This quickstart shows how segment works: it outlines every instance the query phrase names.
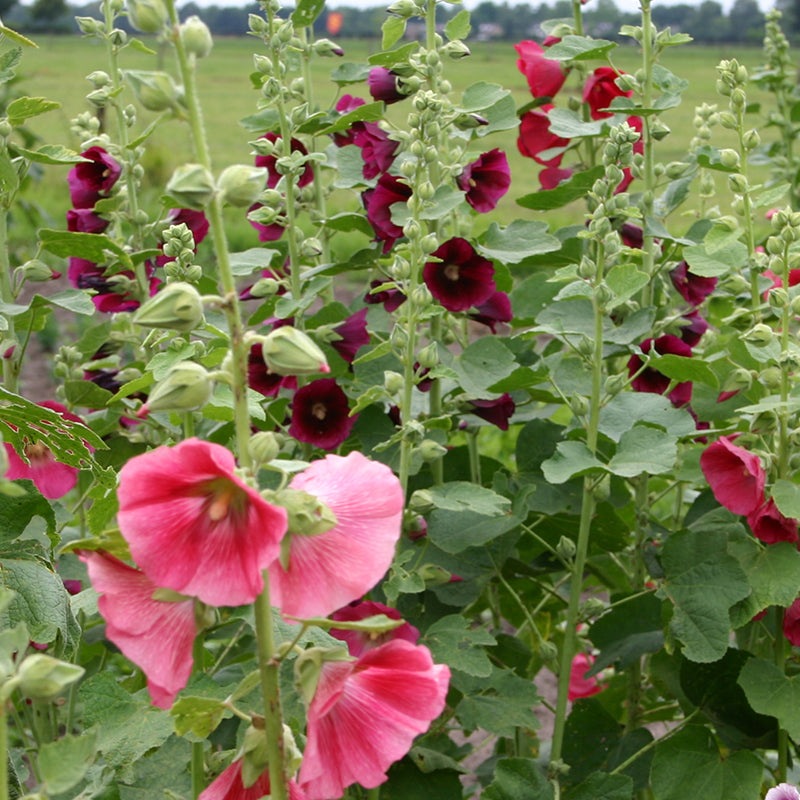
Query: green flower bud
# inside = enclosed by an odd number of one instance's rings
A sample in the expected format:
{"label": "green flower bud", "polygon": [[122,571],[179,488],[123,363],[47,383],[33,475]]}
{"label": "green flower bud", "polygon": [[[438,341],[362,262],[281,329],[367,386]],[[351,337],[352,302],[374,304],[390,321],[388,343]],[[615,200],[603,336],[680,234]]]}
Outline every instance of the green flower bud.
{"label": "green flower bud", "polygon": [[437,343],[434,341],[421,349],[417,355],[417,359],[421,367],[429,369],[438,366],[440,361]]}
{"label": "green flower bud", "polygon": [[405,382],[403,375],[393,371],[384,371],[384,387],[388,394],[393,396],[399,394],[403,389]]}
{"label": "green flower bud", "polygon": [[140,32],[153,34],[163,32],[168,19],[168,12],[165,4],[160,0],[127,0],[127,13],[132,26]]}
{"label": "green flower bud", "polygon": [[326,37],[317,41],[313,45],[313,50],[316,55],[323,57],[340,57],[344,55],[344,50]]}
{"label": "green flower bud", "polygon": [[110,31],[109,36],[109,40],[114,47],[122,47],[126,45],[128,41],[128,34],[123,30],[116,28]]}
{"label": "green flower bud", "polygon": [[213,46],[213,41],[211,33],[207,25],[197,15],[192,15],[183,22],[180,27],[180,33],[188,53],[198,58],[203,58],[209,55]]}
{"label": "green flower bud", "polygon": [[276,458],[280,450],[280,444],[275,433],[268,431],[261,431],[252,435],[248,443],[248,450],[252,459],[255,464],[267,464]]}
{"label": "green flower bud", "polygon": [[728,176],[728,184],[731,191],[742,194],[748,191],[748,182],[744,175],[737,173],[735,173]]}
{"label": "green flower bud", "polygon": [[453,40],[444,45],[442,50],[445,55],[452,59],[457,60],[470,56],[472,51],[460,40]]}
{"label": "green flower bud", "polygon": [[267,172],[265,168],[237,164],[225,168],[219,177],[218,188],[223,202],[235,207],[249,207],[255,203],[261,192],[266,182]]}
{"label": "green flower bud", "polygon": [[211,199],[214,193],[214,181],[210,173],[201,164],[182,164],[176,169],[166,186],[166,193],[181,206],[195,210],[202,210]]}
{"label": "green flower bud", "polygon": [[180,90],[169,75],[165,72],[153,71],[125,70],[124,75],[126,80],[130,85],[141,105],[148,110],[158,112],[177,107],[181,94]]}
{"label": "green flower bud", "polygon": [[753,375],[750,371],[743,368],[738,368],[727,374],[722,386],[723,391],[739,391],[749,389],[752,384]]}
{"label": "green flower bud", "polygon": [[19,688],[25,697],[35,700],[51,700],[55,698],[73,683],[81,678],[85,671],[82,667],[64,662],[42,653],[28,655],[21,663],[18,670]]}
{"label": "green flower bud", "polygon": [[781,385],[782,377],[782,370],[777,366],[771,366],[762,370],[759,377],[761,383],[767,388],[772,390],[776,389]]}
{"label": "green flower bud", "polygon": [[732,130],[736,129],[737,125],[736,117],[732,113],[728,111],[723,111],[719,113],[719,121],[721,126],[726,129]]}
{"label": "green flower bud", "polygon": [[311,647],[303,650],[298,656],[295,662],[295,684],[307,704],[313,699],[319,679],[322,666],[325,662],[338,661],[349,661],[353,660],[345,647]]}
{"label": "green flower bud", "polygon": [[545,664],[556,663],[558,659],[558,648],[553,642],[547,641],[542,641],[539,647],[539,654],[542,660]]}
{"label": "green flower bud", "polygon": [[396,16],[407,19],[420,14],[420,7],[412,0],[395,0],[387,9],[387,13]]}
{"label": "green flower bud", "polygon": [[436,507],[431,494],[429,490],[424,489],[414,491],[409,501],[409,511],[417,515],[423,515],[432,511]]}
{"label": "green flower bud", "polygon": [[665,124],[656,118],[651,125],[651,135],[656,141],[660,141],[666,138],[671,133],[671,129]]}
{"label": "green flower bud", "polygon": [[417,449],[418,454],[422,459],[426,463],[435,461],[443,457],[448,452],[446,447],[431,439],[425,439],[420,444]]}
{"label": "green flower bud", "polygon": [[292,535],[313,536],[322,534],[332,529],[337,523],[337,519],[333,511],[317,497],[301,490],[287,488],[272,492],[265,493],[269,501],[284,508],[287,512],[287,529]]}
{"label": "green flower bud", "polygon": [[743,337],[746,341],[758,346],[765,346],[771,343],[775,337],[774,331],[767,325],[763,323],[758,323],[751,328]]}
{"label": "green flower bud", "polygon": [[211,396],[213,384],[208,372],[201,365],[185,360],[173,366],[162,381],[156,384],[146,403],[136,416],[146,416],[149,412],[160,411],[190,411],[199,409],[207,403]]}
{"label": "green flower bud", "polygon": [[744,146],[748,151],[754,149],[759,146],[761,139],[759,133],[754,128],[745,132],[743,136],[743,142]]}
{"label": "green flower bud", "polygon": [[719,151],[719,160],[722,165],[727,168],[738,169],[740,166],[740,156],[735,150],[728,148],[724,148]]}
{"label": "green flower bud", "polygon": [[575,542],[562,534],[556,547],[556,552],[560,559],[568,562],[572,560],[576,553],[576,546]]}
{"label": "green flower bud", "polygon": [[162,328],[183,332],[187,332],[196,328],[204,321],[202,299],[195,287],[190,284],[182,282],[174,282],[168,284],[155,295],[147,300],[133,315],[134,322],[145,327]]}
{"label": "green flower bud", "polygon": [[18,268],[26,280],[37,282],[42,282],[51,280],[54,276],[52,269],[45,263],[38,259],[31,259]]}
{"label": "green flower bud", "polygon": [[428,563],[421,566],[416,570],[417,574],[421,577],[424,582],[426,587],[442,586],[450,582],[452,578],[452,573],[438,565]]}
{"label": "green flower bud", "polygon": [[265,363],[270,371],[279,375],[308,375],[318,373],[328,373],[330,370],[324,354],[308,335],[291,326],[284,326],[274,330],[266,336],[259,338]]}
{"label": "green flower bud", "polygon": [[255,298],[262,298],[272,296],[276,294],[280,287],[280,282],[272,278],[261,278],[249,289],[249,295]]}
{"label": "green flower bud", "polygon": [[84,35],[93,36],[98,36],[104,34],[104,27],[103,22],[92,17],[75,17],[76,21],[80,30]]}

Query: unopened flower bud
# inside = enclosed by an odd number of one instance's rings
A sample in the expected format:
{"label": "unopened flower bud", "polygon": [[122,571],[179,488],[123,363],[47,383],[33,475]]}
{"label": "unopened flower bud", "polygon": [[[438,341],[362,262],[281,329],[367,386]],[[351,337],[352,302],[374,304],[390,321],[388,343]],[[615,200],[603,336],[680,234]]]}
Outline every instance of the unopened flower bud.
{"label": "unopened flower bud", "polygon": [[152,71],[126,70],[124,74],[126,79],[140,103],[146,109],[157,112],[163,111],[174,108],[178,105],[181,93],[171,77],[166,72]]}
{"label": "unopened flower bud", "polygon": [[468,46],[459,40],[453,40],[443,46],[442,51],[445,55],[452,59],[457,60],[470,56],[472,54]]}
{"label": "unopened flower bud", "polygon": [[264,493],[269,501],[282,507],[287,511],[287,529],[292,535],[313,536],[324,533],[332,529],[337,523],[337,519],[333,511],[317,497],[302,490],[286,488],[274,492]]}
{"label": "unopened flower bud", "polygon": [[425,439],[420,444],[417,449],[418,454],[425,463],[435,461],[443,457],[447,452],[447,448],[434,440],[430,439]]}
{"label": "unopened flower bud", "polygon": [[386,10],[388,14],[407,19],[420,14],[420,7],[412,0],[395,0]]}
{"label": "unopened flower bud", "polygon": [[34,653],[26,657],[20,665],[18,670],[19,688],[24,696],[31,699],[44,701],[53,700],[68,687],[83,676],[85,671],[83,667],[61,661],[43,653]]}
{"label": "unopened flower bud", "polygon": [[344,55],[344,50],[332,41],[326,38],[324,38],[317,41],[313,44],[313,50],[316,55],[323,57],[340,57]]}
{"label": "unopened flower bud", "polygon": [[403,375],[393,371],[384,371],[384,387],[388,394],[393,396],[399,394],[403,389],[405,382]]}
{"label": "unopened flower bud", "polygon": [[207,25],[197,15],[192,15],[185,20],[180,27],[181,37],[188,53],[198,58],[203,58],[209,55],[213,46],[213,41],[211,33]]}
{"label": "unopened flower bud", "polygon": [[229,166],[219,175],[218,188],[223,202],[235,207],[249,207],[254,204],[261,193],[267,178],[267,169],[260,167],[239,164]]}
{"label": "unopened flower bud", "polygon": [[438,366],[440,360],[437,343],[434,341],[421,349],[417,355],[417,360],[421,367],[428,369]]}
{"label": "unopened flower bud", "polygon": [[268,431],[261,431],[252,435],[248,443],[248,451],[252,459],[255,464],[267,464],[276,458],[280,450],[280,444],[275,433]]}
{"label": "unopened flower bud", "polygon": [[745,340],[758,346],[765,346],[769,344],[774,340],[775,334],[773,330],[767,325],[763,323],[758,323],[751,328],[744,336]]}
{"label": "unopened flower bud", "polygon": [[562,535],[560,538],[556,547],[556,552],[560,559],[567,562],[571,561],[574,557],[576,553],[576,543],[571,539]]}
{"label": "unopened flower bud", "polygon": [[166,186],[167,194],[175,200],[180,206],[196,210],[202,210],[212,198],[214,191],[214,183],[213,178],[209,171],[201,164],[182,164],[176,169]]}
{"label": "unopened flower bud", "polygon": [[558,648],[552,641],[542,641],[538,648],[540,657],[545,664],[556,663],[558,658]]}
{"label": "unopened flower bud", "polygon": [[752,374],[749,370],[742,368],[737,368],[728,374],[722,386],[722,390],[726,392],[734,392],[749,389],[752,384]]}
{"label": "unopened flower bud", "polygon": [[737,123],[736,118],[731,112],[727,111],[723,111],[719,113],[719,121],[721,126],[726,129],[732,130],[737,127]]}
{"label": "unopened flower bud", "polygon": [[459,130],[471,130],[483,126],[488,125],[489,121],[484,117],[478,114],[472,113],[465,113],[457,116],[453,123]]}
{"label": "unopened flower bud", "polygon": [[262,343],[262,353],[266,365],[271,372],[282,376],[297,375],[306,375],[331,372],[324,354],[307,334],[291,326],[281,326],[258,340]]}
{"label": "unopened flower bud", "polygon": [[322,254],[323,250],[321,242],[315,237],[308,237],[301,242],[300,249],[301,255],[307,258],[314,258]]}
{"label": "unopened flower bud", "polygon": [[759,133],[754,128],[745,132],[743,136],[743,142],[744,146],[748,151],[754,149],[760,145],[761,139]]}
{"label": "unopened flower bud", "polygon": [[128,40],[128,35],[125,31],[118,28],[115,28],[110,31],[108,38],[112,45],[119,48],[125,46]]}
{"label": "unopened flower bud", "polygon": [[187,332],[196,328],[204,321],[202,299],[195,286],[184,282],[173,282],[166,285],[155,295],[147,300],[133,315],[134,322],[145,327],[162,328],[183,332]]}
{"label": "unopened flower bud", "polygon": [[272,278],[260,278],[249,290],[249,295],[254,298],[262,298],[272,296],[276,294],[280,287],[280,282]]}
{"label": "unopened flower bud", "polygon": [[76,17],[75,19],[81,32],[85,35],[96,36],[100,35],[104,33],[104,27],[103,22],[92,17]]}
{"label": "unopened flower bud", "polygon": [[162,381],[156,384],[146,403],[136,415],[142,417],[153,411],[190,411],[199,409],[207,403],[211,396],[213,384],[208,372],[201,365],[185,360],[173,366]]}
{"label": "unopened flower bud", "polygon": [[720,162],[725,168],[738,169],[740,166],[740,156],[735,150],[728,148],[720,149],[718,154]]}
{"label": "unopened flower bud", "polygon": [[127,13],[132,26],[138,31],[151,34],[160,33],[164,28],[168,19],[168,14],[166,6],[161,0],[127,0]]}
{"label": "unopened flower bud", "polygon": [[37,282],[41,282],[48,281],[54,278],[54,271],[45,263],[38,259],[31,259],[18,268],[26,280]]}
{"label": "unopened flower bud", "polygon": [[759,376],[760,382],[767,388],[772,390],[776,389],[781,385],[782,377],[782,370],[777,366],[769,366],[762,370]]}
{"label": "unopened flower bud", "polygon": [[656,141],[660,141],[666,138],[671,133],[671,129],[666,124],[656,118],[651,125],[651,135]]}

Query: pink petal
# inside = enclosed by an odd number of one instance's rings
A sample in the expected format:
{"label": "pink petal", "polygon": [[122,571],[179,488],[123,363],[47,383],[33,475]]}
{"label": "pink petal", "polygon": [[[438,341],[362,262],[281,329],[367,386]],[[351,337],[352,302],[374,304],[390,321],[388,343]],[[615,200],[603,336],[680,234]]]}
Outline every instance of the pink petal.
{"label": "pink petal", "polygon": [[758,457],[741,447],[734,445],[729,437],[721,437],[704,451],[700,459],[701,468],[717,501],[723,506],[735,514],[747,515],[756,510],[764,500],[765,472]]}

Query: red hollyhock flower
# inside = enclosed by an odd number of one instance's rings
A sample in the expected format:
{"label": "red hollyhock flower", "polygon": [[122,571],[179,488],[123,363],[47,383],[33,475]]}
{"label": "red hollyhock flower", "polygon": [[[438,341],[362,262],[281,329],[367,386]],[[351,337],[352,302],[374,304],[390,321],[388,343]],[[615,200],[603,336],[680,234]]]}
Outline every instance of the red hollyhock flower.
{"label": "red hollyhock flower", "polygon": [[620,237],[624,245],[631,248],[642,249],[643,245],[643,232],[642,227],[629,222],[624,222],[619,231]]}
{"label": "red hollyhock flower", "polygon": [[759,509],[764,501],[764,490],[766,474],[758,456],[734,444],[730,436],[723,436],[707,447],[700,458],[700,465],[704,475],[715,497],[720,504],[735,514],[749,515]]}
{"label": "red hollyhock flower", "polygon": [[370,339],[366,324],[367,308],[363,308],[351,315],[341,323],[332,329],[340,338],[329,343],[348,364],[352,364],[359,349],[369,343]]}
{"label": "red hollyhock flower", "polygon": [[[770,279],[773,285],[764,294],[765,300],[771,289],[783,287],[783,278],[773,271],[768,269],[764,271],[763,276]],[[789,286],[792,287],[800,284],[800,269],[795,268],[790,270],[789,275]]]}
{"label": "red hollyhock flower", "polygon": [[688,264],[684,260],[670,272],[670,279],[675,289],[687,303],[694,307],[698,306],[703,303],[708,296],[712,294],[716,287],[718,282],[716,277],[705,277],[696,275],[690,272]]}
{"label": "red hollyhock flower", "polygon": [[[79,469],[56,461],[50,449],[41,441],[27,443],[23,448],[28,463],[21,458],[9,443],[4,444],[8,460],[8,467],[5,476],[8,480],[26,479],[32,481],[40,493],[47,499],[60,499],[76,486]],[[57,413],[66,420],[82,423],[81,418],[67,410],[65,406],[55,401],[41,401],[38,405]]]}
{"label": "red hollyhock flower", "polygon": [[471,320],[486,325],[494,334],[498,324],[511,322],[513,316],[510,299],[506,293],[501,291],[497,291],[486,301],[475,306],[477,312],[471,312],[467,315]]}
{"label": "red hollyhock flower", "polygon": [[494,279],[494,267],[492,263],[478,254],[467,240],[455,236],[444,243],[431,254],[439,260],[426,263],[423,269],[423,279],[434,298],[445,308],[452,312],[460,312],[488,301],[496,291]]}
{"label": "red hollyhock flower", "polygon": [[560,153],[545,159],[540,154],[555,148],[562,148],[570,145],[570,140],[556,135],[549,130],[550,122],[547,112],[552,109],[552,105],[548,105],[527,112],[521,117],[517,146],[522,155],[533,159],[538,163],[548,167],[558,167],[564,154]]}
{"label": "red hollyhock flower", "polygon": [[292,413],[289,434],[299,441],[311,444],[324,450],[333,450],[345,441],[349,435],[357,416],[350,416],[348,398],[333,378],[323,378],[311,382],[302,387],[295,393],[292,403]]}
{"label": "red hollyhock flower", "polygon": [[291,481],[289,488],[303,491],[317,498],[331,510],[336,518],[335,526],[324,533],[313,535],[290,534],[287,568],[277,560],[268,567],[273,602],[286,615],[304,618],[328,615],[372,589],[389,568],[402,527],[403,495],[399,481],[389,468],[355,451],[344,457],[330,455],[316,461]]}
{"label": "red hollyhock flower", "polygon": [[358,122],[352,128],[353,143],[361,149],[363,164],[362,173],[365,179],[371,180],[387,172],[392,165],[399,145],[397,141],[392,140],[387,133],[374,122]]}
{"label": "red hollyhock flower", "polygon": [[[69,259],[68,280],[76,288],[90,290],[94,292],[91,298],[93,303],[98,310],[105,313],[131,312],[137,309],[140,304],[139,298],[127,289],[126,283],[134,281],[135,277],[132,272],[127,271],[110,276],[106,276],[104,267],[84,259],[72,257]],[[146,268],[150,281],[149,288],[152,296],[162,282],[154,275],[154,268],[148,264]]]}
{"label": "red hollyhock flower", "polygon": [[383,242],[383,252],[387,253],[398,239],[403,237],[403,229],[391,220],[391,206],[397,203],[406,203],[411,196],[411,189],[397,177],[388,173],[383,173],[379,179],[375,187],[364,191],[362,197],[368,219],[376,234],[376,239]]}
{"label": "red hollyhock flower", "polygon": [[509,426],[509,421],[515,411],[515,403],[509,394],[505,393],[501,397],[490,400],[470,400],[469,403],[471,413],[498,427],[500,430],[508,430]]}
{"label": "red hollyhock flower", "polygon": [[66,216],[67,220],[67,229],[72,232],[101,233],[109,226],[109,221],[101,217],[90,208],[79,208],[77,209],[69,209]]}
{"label": "red hollyhock flower", "polygon": [[233,455],[222,446],[192,438],[171,447],[163,446],[130,459],[120,472],[118,521],[121,532],[129,545],[132,557],[150,579],[157,584],[216,606],[236,606],[252,602],[263,588],[262,572],[278,555],[281,540],[286,530],[286,511],[266,502],[261,495],[238,477]]}
{"label": "red hollyhock flower", "polygon": [[190,598],[163,600],[153,596],[158,587],[142,572],[103,552],[82,552],[80,558],[86,565],[92,585],[99,595],[98,608],[106,623],[106,636],[134,663],[142,669],[147,678],[148,688],[153,704],[161,708],[170,708],[178,692],[186,686],[192,671],[193,663],[192,647],[197,631],[195,617],[194,600]]}
{"label": "red hollyhock flower", "polygon": [[[664,394],[671,384],[671,379],[654,369],[649,367],[639,372],[644,363],[641,357],[635,354],[628,361],[629,377],[636,375],[631,384],[635,391]],[[639,347],[642,353],[648,353],[654,349],[657,354],[662,355],[670,354],[685,357],[690,357],[692,353],[691,347],[676,336],[668,334],[655,339],[650,338],[642,342]],[[692,385],[690,381],[677,384],[670,392],[668,396],[673,405],[677,407],[688,404],[691,399]]]}
{"label": "red hollyhock flower", "polygon": [[400,639],[395,639],[362,655],[357,661],[324,662],[314,696],[308,708],[307,742],[299,777],[300,786],[306,791],[309,800],[328,800],[341,797],[348,786],[358,784],[366,788],[374,788],[387,780],[387,769],[409,751],[416,736],[427,731],[431,723],[444,709],[450,674],[448,666],[434,664],[428,649]]}
{"label": "red hollyhock flower", "polygon": [[531,40],[524,40],[515,45],[515,49],[518,53],[517,68],[525,76],[533,98],[553,97],[561,88],[566,78],[566,74],[560,62],[546,57],[545,52],[541,45]]}
{"label": "red hollyhock flower", "polygon": [[[406,296],[398,288],[390,288],[378,292],[368,291],[364,297],[364,302],[368,304],[383,304],[385,310],[390,313],[397,309],[406,300]],[[377,279],[370,282],[370,290],[384,285],[384,281]]]}
{"label": "red hollyhock flower", "polygon": [[[271,189],[275,188],[283,175],[277,171],[276,165],[279,155],[256,155],[255,160],[255,166],[267,169],[267,177],[266,186]],[[306,162],[296,184],[301,188],[312,182],[314,177],[312,163]],[[304,155],[308,155],[307,149],[301,141],[293,137],[291,141],[291,151],[300,153]],[[273,144],[280,141],[281,137],[272,131],[260,136]]]}
{"label": "red hollyhock flower", "polygon": [[759,540],[767,544],[771,544],[781,541],[798,542],[798,520],[787,518],[781,514],[772,498],[770,498],[755,510],[747,515],[747,522],[753,533]]}
{"label": "red hollyhock flower", "polygon": [[507,192],[511,183],[511,176],[506,155],[502,150],[496,148],[479,156],[477,160],[467,165],[457,180],[459,188],[465,192],[465,198],[471,207],[480,213],[485,213],[494,209],[500,200]]}
{"label": "red hollyhock flower", "polygon": [[599,682],[596,676],[586,678],[585,674],[591,667],[594,662],[594,658],[590,655],[583,653],[577,653],[574,658],[571,665],[568,698],[571,701],[578,699],[590,697],[602,691],[604,687]]}
{"label": "red hollyhock flower", "polygon": [[272,372],[268,369],[263,357],[263,347],[259,342],[251,346],[248,355],[248,384],[250,388],[267,397],[273,397],[277,395],[281,388],[295,390],[297,386],[297,376],[282,376]]}
{"label": "red hollyhock flower", "polygon": [[[344,115],[365,104],[365,100],[345,93],[336,104],[335,109],[340,115]],[[354,144],[353,137],[353,127],[345,132],[337,132],[333,134],[333,139],[337,146],[342,147]]]}
{"label": "red hollyhock flower", "polygon": [[633,94],[631,90],[622,90],[616,84],[617,78],[622,74],[613,68],[606,66],[600,66],[587,78],[583,92],[583,101],[589,105],[592,118],[596,120],[611,117],[614,112],[601,110],[609,107],[615,97],[629,97]]}
{"label": "red hollyhock flower", "polygon": [[[379,634],[370,634],[354,630],[333,628],[329,630],[330,635],[346,643],[350,655],[357,658],[367,651],[375,648],[395,639],[404,639],[412,644],[416,644],[420,635],[419,630],[407,622],[385,633]],[[401,620],[402,616],[398,610],[377,602],[362,600],[353,602],[331,614],[330,618],[337,621],[348,622],[359,621],[369,617],[383,614],[393,620]]]}
{"label": "red hollyhock flower", "polygon": [[[233,762],[198,796],[198,800],[260,800],[270,795],[271,788],[268,770],[264,771],[249,788],[244,786],[242,774],[243,759],[238,759]],[[307,800],[305,793],[300,789],[294,781],[289,781],[289,800]]]}
{"label": "red hollyhock flower", "polygon": [[573,173],[572,169],[555,167],[547,167],[541,170],[538,177],[542,189],[549,190],[556,188],[557,186],[571,177]]}
{"label": "red hollyhock flower", "polygon": [[93,146],[79,155],[90,160],[77,163],[69,172],[67,178],[73,208],[92,208],[100,198],[107,197],[121,175],[121,166],[106,150],[98,146]]}
{"label": "red hollyhock flower", "polygon": [[783,632],[786,639],[794,646],[800,646],[800,598],[798,598],[784,611],[783,626]]}
{"label": "red hollyhock flower", "polygon": [[373,99],[377,101],[382,101],[388,105],[399,101],[407,97],[399,89],[397,73],[385,67],[378,66],[371,69],[368,74],[367,83],[370,94]]}

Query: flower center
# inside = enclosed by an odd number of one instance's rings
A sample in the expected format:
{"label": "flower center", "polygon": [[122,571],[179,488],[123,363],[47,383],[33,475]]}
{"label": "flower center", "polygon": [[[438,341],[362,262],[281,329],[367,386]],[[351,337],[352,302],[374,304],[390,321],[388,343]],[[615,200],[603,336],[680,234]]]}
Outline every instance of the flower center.
{"label": "flower center", "polygon": [[206,512],[213,523],[220,522],[230,515],[245,511],[248,496],[235,484],[222,478],[208,482],[203,489],[202,494],[207,498],[205,506]]}
{"label": "flower center", "polygon": [[311,413],[313,417],[320,421],[324,421],[327,415],[327,408],[324,403],[318,402],[314,403],[311,409]]}
{"label": "flower center", "polygon": [[24,449],[25,455],[31,463],[39,462],[47,459],[50,452],[49,448],[42,441],[27,445]]}
{"label": "flower center", "polygon": [[459,278],[459,264],[449,263],[444,266],[444,273],[445,277],[451,281],[457,281]]}

